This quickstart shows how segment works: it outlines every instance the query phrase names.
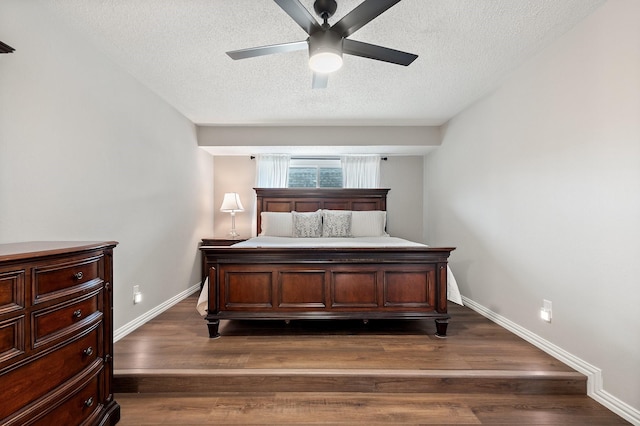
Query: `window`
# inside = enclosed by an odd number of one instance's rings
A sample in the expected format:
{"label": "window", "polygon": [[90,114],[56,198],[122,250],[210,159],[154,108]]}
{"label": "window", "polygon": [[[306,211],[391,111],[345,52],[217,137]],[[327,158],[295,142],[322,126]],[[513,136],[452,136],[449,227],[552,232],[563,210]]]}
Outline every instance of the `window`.
{"label": "window", "polygon": [[290,188],[303,187],[342,188],[342,171],[339,159],[312,159],[298,158],[300,159],[291,158],[289,166],[289,181],[288,185]]}

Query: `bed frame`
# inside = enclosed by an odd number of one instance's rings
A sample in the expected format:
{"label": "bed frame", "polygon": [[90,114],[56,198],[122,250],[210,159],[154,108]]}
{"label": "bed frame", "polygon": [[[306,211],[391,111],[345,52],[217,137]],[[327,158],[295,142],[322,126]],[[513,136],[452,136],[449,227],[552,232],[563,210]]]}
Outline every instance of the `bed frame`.
{"label": "bed frame", "polygon": [[[219,337],[218,327],[221,319],[256,320],[337,319],[360,319],[364,321],[379,319],[435,319],[437,336],[445,337],[449,318],[447,311],[447,260],[453,247],[354,248],[239,248],[202,245],[203,264],[208,275],[208,312],[205,317],[211,338]],[[261,230],[260,213],[264,211],[286,212],[291,211],[307,212],[319,209],[370,210],[386,210],[387,189],[272,189],[256,188],[257,200],[257,231]]]}

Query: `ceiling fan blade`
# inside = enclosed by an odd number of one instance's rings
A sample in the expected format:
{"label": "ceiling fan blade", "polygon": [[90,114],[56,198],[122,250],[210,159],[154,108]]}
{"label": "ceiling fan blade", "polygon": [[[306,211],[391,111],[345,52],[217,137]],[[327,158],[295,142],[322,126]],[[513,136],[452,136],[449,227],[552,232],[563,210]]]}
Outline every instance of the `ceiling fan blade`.
{"label": "ceiling fan blade", "polygon": [[11,53],[15,51],[15,49],[8,45],[0,41],[0,53]]}
{"label": "ceiling fan blade", "polygon": [[313,75],[312,85],[312,89],[322,89],[327,87],[328,81],[328,76],[330,76],[326,73],[320,73],[314,72]]}
{"label": "ceiling fan blade", "polygon": [[311,33],[321,29],[320,25],[318,23],[308,10],[301,4],[299,0],[273,0],[299,25],[309,36]]}
{"label": "ceiling fan blade", "polygon": [[283,53],[308,49],[308,43],[305,39],[304,41],[286,43],[250,48],[226,52],[228,56],[235,60],[255,57],[278,53]]}
{"label": "ceiling fan blade", "polygon": [[349,39],[344,39],[343,44],[343,53],[382,61],[407,66],[413,62],[418,56],[417,55],[380,46],[361,42]]}
{"label": "ceiling fan blade", "polygon": [[346,38],[400,1],[401,0],[366,0],[358,6],[333,25],[332,28],[339,34]]}

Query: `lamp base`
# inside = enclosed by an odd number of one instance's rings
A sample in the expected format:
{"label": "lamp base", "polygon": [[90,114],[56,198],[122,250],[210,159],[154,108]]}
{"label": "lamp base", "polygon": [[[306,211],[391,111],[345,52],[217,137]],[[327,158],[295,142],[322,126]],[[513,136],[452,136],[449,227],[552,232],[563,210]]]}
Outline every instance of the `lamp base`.
{"label": "lamp base", "polygon": [[235,211],[231,211],[232,227],[228,235],[228,238],[231,239],[239,239],[240,234],[236,231],[235,222]]}

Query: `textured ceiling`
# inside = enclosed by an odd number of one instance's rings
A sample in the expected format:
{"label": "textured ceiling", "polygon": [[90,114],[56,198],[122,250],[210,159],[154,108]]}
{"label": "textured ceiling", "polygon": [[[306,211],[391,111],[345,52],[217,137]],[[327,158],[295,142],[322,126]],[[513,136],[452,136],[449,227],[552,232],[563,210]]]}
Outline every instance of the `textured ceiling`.
{"label": "textured ceiling", "polygon": [[[512,70],[596,9],[604,0],[403,0],[351,36],[353,39],[418,54],[420,58],[407,67],[346,55],[343,68],[330,76],[328,89],[311,90],[311,73],[307,65],[308,52],[303,51],[232,61],[225,51],[307,39],[307,35],[277,4],[267,0],[38,0],[90,42],[197,124],[242,125],[440,125],[499,85]],[[338,0],[338,10],[329,23],[335,22],[359,4],[361,0]],[[312,0],[301,0],[314,16]]]}

